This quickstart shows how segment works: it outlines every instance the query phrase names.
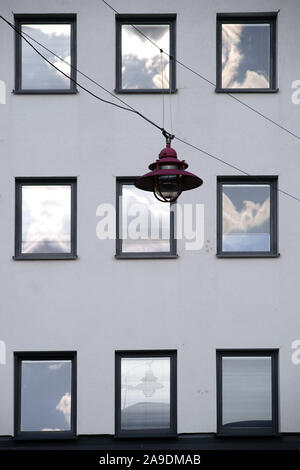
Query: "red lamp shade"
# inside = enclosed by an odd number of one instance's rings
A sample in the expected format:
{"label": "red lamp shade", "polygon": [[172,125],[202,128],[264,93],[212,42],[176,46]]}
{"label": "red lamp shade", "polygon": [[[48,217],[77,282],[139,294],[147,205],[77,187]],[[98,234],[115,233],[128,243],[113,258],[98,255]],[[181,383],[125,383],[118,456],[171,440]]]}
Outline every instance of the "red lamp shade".
{"label": "red lamp shade", "polygon": [[167,137],[166,148],[162,149],[159,155],[159,159],[155,162],[149,165],[150,172],[138,178],[135,183],[136,187],[142,190],[153,192],[157,199],[162,202],[175,202],[177,199],[183,191],[190,190],[200,186],[203,182],[201,178],[189,172],[185,171],[188,165],[184,160],[180,161],[177,157],[177,153],[171,146],[171,139]]}

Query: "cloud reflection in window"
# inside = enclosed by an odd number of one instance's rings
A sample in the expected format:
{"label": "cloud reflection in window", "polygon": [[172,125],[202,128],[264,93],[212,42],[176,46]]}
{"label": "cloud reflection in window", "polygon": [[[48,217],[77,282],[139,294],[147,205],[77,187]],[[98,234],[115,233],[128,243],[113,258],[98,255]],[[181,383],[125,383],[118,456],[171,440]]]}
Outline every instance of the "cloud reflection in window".
{"label": "cloud reflection in window", "polygon": [[22,253],[71,253],[71,186],[67,185],[35,185],[33,186],[27,185],[22,186]]}
{"label": "cloud reflection in window", "polygon": [[[70,89],[70,80],[64,76],[50,65],[41,57],[24,41],[22,41],[22,89]],[[67,62],[71,62],[71,24],[22,24],[22,32],[26,33],[52,51]],[[69,66],[55,57],[46,50],[34,44],[37,49],[51,62],[57,67],[69,76],[71,71]]]}
{"label": "cloud reflection in window", "polygon": [[70,360],[22,360],[21,406],[21,431],[65,431],[70,430],[71,426],[70,420],[71,410],[71,373],[72,365]]}
{"label": "cloud reflection in window", "polygon": [[[131,25],[122,25],[122,89],[169,89],[169,59],[165,54],[161,55],[157,47],[156,47]],[[166,52],[170,53],[170,26],[158,24],[156,25],[133,25]]]}
{"label": "cloud reflection in window", "polygon": [[241,252],[242,251],[270,251],[270,185],[227,185],[223,184],[223,216],[222,220],[223,236],[223,251]]}
{"label": "cloud reflection in window", "polygon": [[222,88],[270,88],[270,24],[265,23],[257,24],[225,24],[222,25]]}

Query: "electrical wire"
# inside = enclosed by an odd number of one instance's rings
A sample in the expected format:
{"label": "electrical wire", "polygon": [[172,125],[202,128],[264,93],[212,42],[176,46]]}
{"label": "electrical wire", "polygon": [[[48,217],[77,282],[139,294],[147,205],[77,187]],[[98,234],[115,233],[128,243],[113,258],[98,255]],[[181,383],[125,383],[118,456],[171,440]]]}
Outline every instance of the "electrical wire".
{"label": "electrical wire", "polygon": [[[79,87],[95,98],[107,104],[114,106],[123,110],[131,112],[137,115],[161,131],[165,137],[169,137],[174,138],[183,144],[188,146],[200,152],[205,155],[218,161],[223,164],[244,174],[245,175],[249,176],[251,175],[238,167],[226,161],[225,160],[210,153],[201,148],[194,145],[168,132],[163,128],[132,107],[123,100],[121,100],[127,107],[122,106],[110,101],[103,99],[80,84],[75,79],[64,72],[50,61],[29,41],[24,37],[22,32],[1,15],[0,18],[12,28],[33,50],[51,66]],[[67,62],[49,49],[44,46],[40,43],[37,43],[63,62],[67,64],[81,74],[104,90],[111,94],[115,98],[120,99],[118,98],[100,84]],[[300,198],[297,197],[287,192],[278,188],[278,192],[279,192],[300,202]],[[31,38],[36,42],[38,41]]]}
{"label": "electrical wire", "polygon": [[[7,20],[0,14],[0,18],[10,26],[30,47],[44,60],[51,66],[67,78],[73,83],[95,98],[105,103],[116,107],[126,111],[131,112],[139,116],[149,123],[158,129],[163,132],[169,133],[160,126],[141,113],[130,106],[126,104],[127,108],[118,104],[102,98],[91,91],[79,83],[75,79],[64,72],[58,67],[49,60],[29,41],[23,35],[14,25]],[[60,57],[53,53],[54,57],[55,56],[64,62],[67,63],[67,62],[60,58]],[[103,86],[100,87],[105,90]],[[52,53],[49,49],[48,51]]]}
{"label": "electrical wire", "polygon": [[[168,56],[170,60],[173,60],[181,66],[195,75],[215,88],[216,84],[203,75],[193,69],[172,55],[162,49],[150,38],[145,34],[137,27],[131,23],[130,27],[131,26],[153,45],[163,53]],[[300,136],[294,132],[285,127],[255,108],[251,106],[247,103],[229,92],[226,95],[237,102],[258,115],[279,128],[300,141]],[[117,10],[112,7],[106,0],[100,0],[115,13],[120,14]]]}
{"label": "electrical wire", "polygon": [[[73,65],[48,48],[33,37],[24,31],[18,31],[25,36],[62,62],[64,63],[79,74],[97,86],[117,100],[138,114],[139,112],[138,110],[106,88],[94,79],[89,76]],[[171,133],[166,133],[172,135],[173,133],[172,111],[171,96],[171,87],[169,87],[170,96],[169,103],[170,121]],[[1,17],[10,26],[15,30],[17,29],[13,24],[0,15],[0,19]],[[162,53],[161,55],[161,59],[163,62]],[[162,72],[162,78],[163,76],[163,70]],[[161,79],[164,81],[164,78]],[[164,122],[163,125],[164,128]]]}
{"label": "electrical wire", "polygon": [[172,107],[172,93],[170,83],[169,84],[169,108],[170,124],[171,134],[173,134],[173,124]]}
{"label": "electrical wire", "polygon": [[[67,61],[48,48],[30,35],[24,31],[19,31],[20,33],[28,38],[55,57],[70,67],[70,68],[78,73],[100,88],[104,91],[111,95],[114,99],[116,99],[128,107],[135,111],[137,110],[134,108],[119,97],[109,90],[107,89],[102,85],[94,79],[87,75],[72,64]],[[17,29],[16,27],[2,16],[0,14],[0,18],[2,18],[9,26],[15,30]]]}
{"label": "electrical wire", "polygon": [[250,176],[250,174],[238,167],[208,152],[203,149],[192,144],[180,138],[175,135],[174,138],[180,142],[194,149],[199,151],[204,154],[224,164],[229,167],[242,173],[247,176]]}
{"label": "electrical wire", "polygon": [[161,50],[161,76],[162,94],[162,125],[163,129],[165,125],[165,108],[164,91],[164,72],[163,55]]}
{"label": "electrical wire", "polygon": [[[203,149],[192,144],[187,141],[180,138],[176,136],[173,138],[184,144],[202,153],[211,158],[216,160],[229,167],[240,172],[246,176],[250,176],[253,177],[253,176],[242,169],[226,161],[219,157],[208,152]],[[300,202],[300,198],[297,197],[291,194],[286,191],[279,188],[277,188],[277,191],[299,202]]]}

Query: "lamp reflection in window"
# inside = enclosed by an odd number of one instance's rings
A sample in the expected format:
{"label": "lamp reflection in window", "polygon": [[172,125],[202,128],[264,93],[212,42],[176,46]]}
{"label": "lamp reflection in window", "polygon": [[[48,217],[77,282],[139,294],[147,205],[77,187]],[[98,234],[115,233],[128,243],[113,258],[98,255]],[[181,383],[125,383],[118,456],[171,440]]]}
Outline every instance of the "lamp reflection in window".
{"label": "lamp reflection in window", "polygon": [[132,430],[145,429],[161,429],[170,427],[170,358],[165,357],[159,358],[122,358],[121,363],[121,425],[122,429]]}

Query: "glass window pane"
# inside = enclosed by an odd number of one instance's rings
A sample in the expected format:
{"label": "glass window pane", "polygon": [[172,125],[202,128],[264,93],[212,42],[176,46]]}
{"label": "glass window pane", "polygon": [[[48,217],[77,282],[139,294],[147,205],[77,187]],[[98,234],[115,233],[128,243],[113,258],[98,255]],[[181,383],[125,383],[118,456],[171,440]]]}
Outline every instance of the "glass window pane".
{"label": "glass window pane", "polygon": [[[22,53],[22,89],[70,89],[70,80],[64,76],[41,57],[24,41],[21,41]],[[29,35],[69,63],[71,63],[71,24],[23,24],[21,28],[23,32]],[[70,76],[71,71],[69,66],[44,49],[35,44],[33,45],[51,62],[62,71]]]}
{"label": "glass window pane", "polygon": [[226,252],[235,252],[270,251],[270,185],[258,184],[223,184],[222,207],[222,224],[223,228],[222,241],[222,250]]}
{"label": "glass window pane", "polygon": [[143,191],[130,184],[122,185],[122,197],[120,203],[120,238],[122,238],[122,252],[127,253],[140,252],[138,253],[163,252],[170,252],[170,204],[159,202],[151,192]]}
{"label": "glass window pane", "polygon": [[121,430],[137,430],[166,429],[170,428],[170,358],[164,357],[159,358],[143,357],[139,358],[121,358]]}
{"label": "glass window pane", "polygon": [[264,23],[256,24],[222,24],[222,88],[270,88],[270,24]]}
{"label": "glass window pane", "polygon": [[22,360],[21,379],[21,431],[66,431],[71,429],[71,373],[72,365],[71,360]]}
{"label": "glass window pane", "polygon": [[132,25],[123,24],[121,28],[121,34],[122,76],[122,89],[169,89],[169,58],[166,54],[162,54],[162,58],[159,50],[147,39],[143,35],[145,35],[166,52],[170,54],[170,26],[161,24],[145,25],[138,24]]}
{"label": "glass window pane", "polygon": [[224,426],[247,427],[272,427],[272,361],[271,357],[248,357],[223,357],[223,370],[222,389],[223,411],[222,422]]}
{"label": "glass window pane", "polygon": [[22,253],[71,253],[71,185],[22,185]]}

